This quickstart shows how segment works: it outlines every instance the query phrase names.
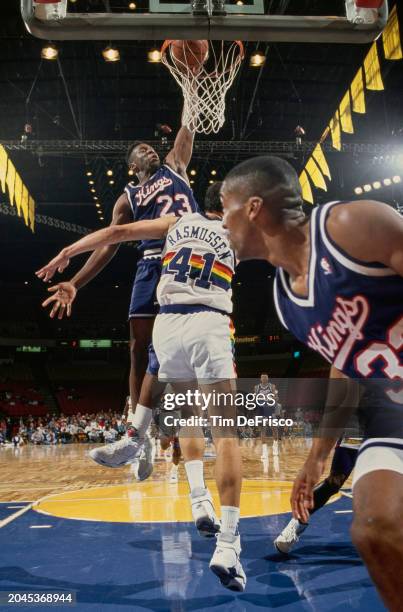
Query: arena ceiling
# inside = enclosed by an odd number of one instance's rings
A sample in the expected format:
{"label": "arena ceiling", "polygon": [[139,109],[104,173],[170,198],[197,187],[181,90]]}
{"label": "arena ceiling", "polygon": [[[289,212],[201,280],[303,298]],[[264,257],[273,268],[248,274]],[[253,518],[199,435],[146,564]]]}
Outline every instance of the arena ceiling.
{"label": "arena ceiling", "polygon": [[[161,41],[114,41],[121,53],[121,62],[106,64],[100,52],[111,41],[99,42],[87,41],[58,43],[60,64],[39,59],[43,42],[32,37],[25,31],[19,12],[19,0],[13,0],[1,5],[0,102],[0,140],[20,141],[27,123],[33,128],[27,140],[126,140],[159,138],[156,124],[168,124],[175,131],[180,123],[181,93],[164,65],[147,63],[147,52]],[[256,141],[295,141],[295,128],[299,125],[305,129],[307,141],[316,141],[324,130],[367,52],[370,45],[354,45],[274,43],[246,43],[247,56],[236,81],[227,98],[227,122],[215,139],[228,142],[226,148],[220,151],[196,150],[191,166],[197,171],[194,188],[200,200],[214,169],[218,180],[242,155],[234,144]],[[95,229],[108,222],[113,204],[127,180],[127,170],[121,155],[104,151],[88,151],[68,155],[61,144],[56,151],[10,151],[12,158],[37,202],[38,213]],[[383,143],[403,147],[403,118],[401,108],[403,89],[403,62],[382,62],[385,92],[367,92],[368,113],[355,119],[356,134],[343,138],[346,143]],[[75,237],[59,229],[39,224],[34,237],[20,220],[0,215],[2,278],[22,279],[60,246]],[[384,172],[382,167],[374,169],[374,155],[332,154],[328,158],[332,168],[333,180],[328,194],[319,194],[319,201],[351,197],[354,185]],[[268,0],[267,7],[271,12],[297,14],[343,14],[344,0]],[[129,4],[123,0],[77,0],[77,10],[118,10]],[[86,172],[89,168],[95,173],[97,190],[104,210],[104,222],[98,219]],[[127,264],[134,259],[133,250],[126,248],[119,263],[112,267],[111,275],[123,275]],[[248,58],[257,49],[267,55],[267,61],[262,69],[250,68]],[[303,155],[299,152],[288,155],[298,170],[303,166]],[[108,169],[113,169],[115,184],[109,185]],[[198,137],[198,142],[205,143],[208,137]]]}

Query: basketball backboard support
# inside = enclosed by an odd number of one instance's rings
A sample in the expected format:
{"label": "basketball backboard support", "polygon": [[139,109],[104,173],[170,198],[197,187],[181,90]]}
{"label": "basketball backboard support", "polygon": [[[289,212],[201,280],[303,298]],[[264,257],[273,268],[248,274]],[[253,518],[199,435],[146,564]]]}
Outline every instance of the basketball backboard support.
{"label": "basketball backboard support", "polygon": [[[48,40],[150,40],[176,39],[180,40],[193,39],[258,41],[279,42],[332,43],[370,43],[379,36],[386,24],[388,16],[387,0],[385,1],[378,21],[371,25],[357,25],[348,21],[346,17],[275,15],[261,14],[262,0],[252,0],[243,6],[226,5],[227,16],[196,16],[192,14],[190,4],[183,4],[176,1],[173,6],[179,5],[180,11],[174,12],[166,9],[168,3],[161,0],[151,0],[149,13],[67,13],[65,17],[57,18],[39,18],[35,12],[35,0],[21,0],[21,13],[27,29],[33,36]],[[62,0],[62,4],[66,5],[66,0]],[[162,13],[162,4],[166,7]]]}

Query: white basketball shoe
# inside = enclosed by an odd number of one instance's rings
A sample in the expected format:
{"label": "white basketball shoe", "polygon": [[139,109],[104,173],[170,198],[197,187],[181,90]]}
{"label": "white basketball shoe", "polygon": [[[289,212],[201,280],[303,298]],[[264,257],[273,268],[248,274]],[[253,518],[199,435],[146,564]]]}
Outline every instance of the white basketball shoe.
{"label": "white basketball shoe", "polygon": [[93,449],[88,453],[92,460],[103,466],[114,468],[121,467],[127,464],[133,463],[143,450],[144,443],[144,439],[140,439],[137,435],[128,436],[128,435],[117,442]]}
{"label": "white basketball shoe", "polygon": [[220,531],[220,522],[215,513],[213,502],[210,492],[205,488],[195,488],[190,495],[191,508],[194,521],[197,529],[200,535],[207,538],[216,536],[214,535]]}
{"label": "white basketball shoe", "polygon": [[279,552],[284,554],[288,554],[291,550],[298,542],[301,534],[305,531],[308,526],[308,523],[304,524],[293,518],[292,518],[288,524],[274,541],[274,546]]}
{"label": "white basketball shoe", "polygon": [[246,582],[246,576],[241,564],[240,559],[241,546],[240,545],[240,536],[226,533],[217,535],[217,542],[215,551],[209,565],[212,572],[218,576],[222,585],[231,590],[241,592],[245,590]]}

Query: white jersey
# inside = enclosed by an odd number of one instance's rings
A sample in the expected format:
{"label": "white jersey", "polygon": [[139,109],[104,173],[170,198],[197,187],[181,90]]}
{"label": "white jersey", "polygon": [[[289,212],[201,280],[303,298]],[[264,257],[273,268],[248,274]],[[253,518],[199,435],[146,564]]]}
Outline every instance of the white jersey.
{"label": "white jersey", "polygon": [[199,213],[193,213],[182,216],[168,232],[162,256],[162,274],[157,290],[157,298],[161,307],[172,305],[201,305],[230,314],[232,310],[232,295],[231,282],[234,271],[234,255],[223,227],[221,220],[212,220]]}

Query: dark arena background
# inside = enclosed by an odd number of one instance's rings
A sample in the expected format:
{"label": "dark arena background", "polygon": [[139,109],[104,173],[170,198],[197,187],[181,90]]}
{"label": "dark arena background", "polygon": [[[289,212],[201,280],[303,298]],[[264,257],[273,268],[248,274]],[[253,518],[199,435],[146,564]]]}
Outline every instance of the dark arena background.
{"label": "dark arena background", "polygon": [[[328,378],[330,364],[297,340],[279,321],[273,299],[274,267],[264,260],[242,261],[232,278],[235,361],[238,377],[258,386],[263,373],[276,388],[280,414],[294,423],[280,429],[250,426],[239,432],[243,466],[241,509],[242,563],[249,582],[242,594],[225,590],[208,567],[214,546],[199,536],[193,522],[183,458],[177,462],[176,442],[163,444],[157,425],[150,426],[153,473],[142,482],[132,463],[114,470],[97,465],[87,456],[91,449],[126,438],[130,361],[128,306],[140,255],[135,242],[125,243],[101,273],[78,292],[70,317],[52,318],[41,304],[48,296],[46,285],[34,274],[68,244],[111,223],[113,207],[129,181],[137,180],[126,161],[127,148],[135,141],[150,143],[164,159],[181,125],[183,93],[161,60],[159,50],[164,38],[207,38],[191,35],[195,17],[189,4],[138,0],[67,0],[67,11],[73,15],[164,16],[169,20],[169,35],[158,25],[128,39],[112,31],[102,39],[91,36],[64,37],[56,27],[41,38],[28,32],[20,10],[33,2],[9,0],[0,7],[0,610],[60,607],[81,610],[227,611],[380,610],[386,609],[349,534],[353,515],[350,477],[313,519],[308,530],[288,555],[281,555],[272,542],[291,520],[290,497],[293,482],[309,451],[319,415],[306,398],[287,402],[287,380]],[[398,1],[390,0],[388,25],[354,29],[346,17],[344,0],[241,0],[229,2],[226,16],[212,17],[212,40],[227,29],[226,19],[233,19],[234,38],[242,37],[245,56],[226,96],[225,123],[217,134],[196,133],[188,174],[197,201],[203,207],[205,191],[240,162],[258,155],[274,155],[286,159],[300,175],[306,215],[329,201],[378,200],[403,213],[403,64],[399,31],[403,26],[403,8]],[[281,35],[257,34],[245,21],[260,16],[295,17],[296,21]],[[206,430],[205,477],[217,509],[219,499],[214,477],[216,450]],[[299,26],[307,19],[327,15],[340,21],[325,32],[317,23],[301,36]],[[72,278],[88,258],[81,254],[54,283]],[[238,25],[236,12],[244,10],[245,26]],[[44,594],[61,594],[66,599],[44,600]]]}

